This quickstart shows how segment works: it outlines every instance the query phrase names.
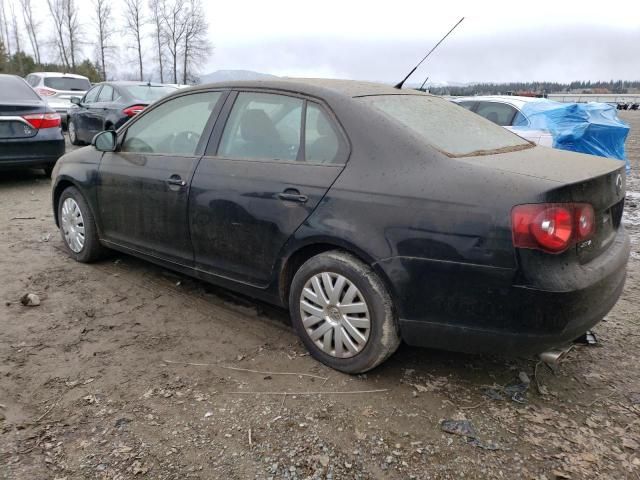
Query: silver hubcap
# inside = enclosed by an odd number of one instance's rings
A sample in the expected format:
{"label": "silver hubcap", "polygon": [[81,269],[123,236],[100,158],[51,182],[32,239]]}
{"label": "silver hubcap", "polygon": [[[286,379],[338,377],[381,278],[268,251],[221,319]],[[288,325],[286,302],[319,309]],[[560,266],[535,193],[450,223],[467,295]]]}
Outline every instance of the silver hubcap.
{"label": "silver hubcap", "polygon": [[76,137],[75,126],[73,122],[69,122],[68,129],[69,134],[70,138],[71,141],[75,141]]}
{"label": "silver hubcap", "polygon": [[340,274],[324,272],[315,275],[308,280],[302,291],[300,302],[300,309],[303,325],[311,340],[326,354],[339,358],[350,358],[361,352],[369,339],[371,324],[368,307],[360,291],[350,280]]}
{"label": "silver hubcap", "polygon": [[62,228],[65,240],[68,246],[73,252],[78,253],[82,250],[85,242],[85,227],[83,217],[77,202],[71,198],[66,198],[62,204],[61,215],[61,220]]}

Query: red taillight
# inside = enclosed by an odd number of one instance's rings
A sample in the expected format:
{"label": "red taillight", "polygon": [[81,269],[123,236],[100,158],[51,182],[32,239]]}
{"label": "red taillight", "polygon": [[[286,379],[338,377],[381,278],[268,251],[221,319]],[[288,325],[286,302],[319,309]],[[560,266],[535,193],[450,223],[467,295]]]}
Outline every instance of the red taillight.
{"label": "red taillight", "polygon": [[512,213],[512,230],[514,247],[536,249],[552,253],[561,253],[577,242],[585,241],[592,236],[595,230],[595,214],[592,206],[588,204],[538,204],[520,205],[513,208]]}
{"label": "red taillight", "polygon": [[61,118],[59,114],[55,113],[42,113],[38,114],[25,115],[21,118],[23,118],[32,126],[36,129],[42,129],[60,127],[61,125]]}
{"label": "red taillight", "polygon": [[51,96],[52,96],[56,94],[56,92],[47,88],[44,88],[40,87],[35,89],[35,91],[41,96],[46,96],[44,97]]}
{"label": "red taillight", "polygon": [[142,112],[146,107],[147,106],[141,105],[135,105],[124,109],[123,112],[126,116],[131,117],[136,115]]}

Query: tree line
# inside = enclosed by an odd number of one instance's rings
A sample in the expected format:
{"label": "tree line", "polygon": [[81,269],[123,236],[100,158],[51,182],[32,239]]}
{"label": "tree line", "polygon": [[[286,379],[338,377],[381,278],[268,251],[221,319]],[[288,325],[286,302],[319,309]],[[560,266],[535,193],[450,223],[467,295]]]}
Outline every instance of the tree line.
{"label": "tree line", "polygon": [[611,81],[574,81],[569,83],[549,82],[521,82],[499,83],[482,83],[459,86],[431,87],[429,92],[439,95],[467,96],[478,95],[491,95],[511,93],[522,93],[526,92],[540,94],[577,92],[580,93],[592,91],[593,89],[606,90],[615,94],[624,94],[628,93],[630,89],[640,89],[640,81],[609,80]]}
{"label": "tree line", "polygon": [[[46,7],[47,23],[52,26],[51,32],[43,32],[42,23],[35,15],[32,0],[0,0],[0,72],[24,76],[34,70],[55,71],[83,74],[94,82],[113,78],[111,62],[120,62],[124,50],[134,52],[135,73],[126,74],[127,79],[148,80],[157,78],[160,82],[183,83],[196,83],[199,67],[211,54],[212,46],[209,40],[209,28],[201,0],[89,0],[90,11],[82,10],[89,18],[81,18],[77,0],[45,0],[38,1],[38,7]],[[93,48],[93,59],[82,58],[86,47]]]}

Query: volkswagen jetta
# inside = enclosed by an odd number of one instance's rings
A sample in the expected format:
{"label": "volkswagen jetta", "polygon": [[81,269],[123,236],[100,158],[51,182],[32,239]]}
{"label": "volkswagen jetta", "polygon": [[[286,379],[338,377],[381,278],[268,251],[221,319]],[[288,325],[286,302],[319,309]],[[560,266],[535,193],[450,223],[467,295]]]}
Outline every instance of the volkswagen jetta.
{"label": "volkswagen jetta", "polygon": [[576,338],[602,319],[617,301],[624,284],[630,242],[621,223],[625,190],[623,162],[539,147],[494,124],[443,99],[410,90],[399,90],[378,84],[324,80],[272,80],[207,85],[179,91],[145,110],[117,131],[102,132],[94,138],[93,145],[66,155],[56,166],[53,190],[54,215],[69,254],[81,263],[97,260],[108,247],[288,308],[296,330],[313,356],[331,367],[351,373],[368,371],[389,357],[401,342],[470,352],[535,353]]}

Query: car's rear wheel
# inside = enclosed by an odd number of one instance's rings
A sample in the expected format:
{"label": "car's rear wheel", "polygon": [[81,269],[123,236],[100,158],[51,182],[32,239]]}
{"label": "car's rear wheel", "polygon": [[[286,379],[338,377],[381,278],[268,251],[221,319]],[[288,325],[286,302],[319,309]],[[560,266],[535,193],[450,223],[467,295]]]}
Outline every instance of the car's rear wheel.
{"label": "car's rear wheel", "polygon": [[374,368],[395,352],[400,342],[395,315],[391,299],[384,285],[376,273],[368,266],[352,255],[339,251],[331,251],[313,257],[301,266],[294,276],[290,289],[289,306],[293,324],[303,342],[314,358],[335,369],[348,373],[362,373]]}
{"label": "car's rear wheel", "polygon": [[68,187],[61,195],[58,204],[58,216],[61,235],[68,254],[77,261],[87,263],[99,259],[104,253],[104,247],[100,244],[93,215],[81,193],[74,187]]}
{"label": "car's rear wheel", "polygon": [[72,145],[81,145],[81,143],[78,138],[76,126],[74,121],[70,119],[68,123],[68,131],[69,139]]}

